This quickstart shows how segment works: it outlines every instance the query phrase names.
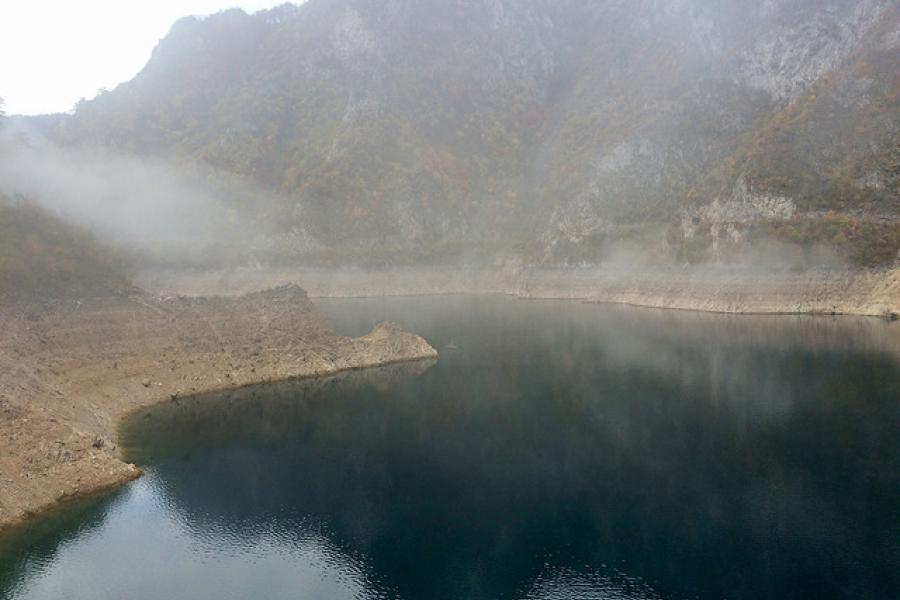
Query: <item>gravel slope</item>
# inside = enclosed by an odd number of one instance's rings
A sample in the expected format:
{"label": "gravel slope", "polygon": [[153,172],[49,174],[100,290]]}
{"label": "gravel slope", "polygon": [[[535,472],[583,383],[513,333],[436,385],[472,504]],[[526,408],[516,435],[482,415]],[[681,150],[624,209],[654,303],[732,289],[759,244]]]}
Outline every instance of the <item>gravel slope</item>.
{"label": "gravel slope", "polygon": [[662,308],[730,313],[791,314],[844,314],[885,317],[900,314],[900,268],[889,270],[838,269],[799,272],[767,271],[760,268],[715,267],[658,269],[618,268],[574,269],[477,269],[398,269],[378,271],[345,270],[333,271],[258,269],[237,269],[228,271],[144,273],[139,279],[143,287],[164,293],[193,295],[216,294],[237,294],[281,284],[286,281],[303,281],[311,297],[351,297],[453,294],[507,294],[525,298],[566,299]]}
{"label": "gravel slope", "polygon": [[142,293],[123,297],[48,302],[42,305],[0,305],[0,477],[0,529],[19,522],[66,499],[95,492],[139,476],[139,469],[121,460],[117,446],[117,425],[124,416],[138,409],[185,395],[303,376],[318,376],[345,370],[436,357],[437,353],[425,340],[390,323],[377,326],[369,335],[354,339],[339,336],[298,286],[285,287],[232,298],[158,299]]}

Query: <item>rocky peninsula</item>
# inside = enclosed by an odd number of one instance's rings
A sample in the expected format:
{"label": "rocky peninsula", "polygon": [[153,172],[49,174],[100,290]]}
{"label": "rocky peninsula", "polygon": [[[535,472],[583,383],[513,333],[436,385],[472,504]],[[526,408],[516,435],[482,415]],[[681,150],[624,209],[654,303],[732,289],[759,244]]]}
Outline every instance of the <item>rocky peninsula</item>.
{"label": "rocky peninsula", "polygon": [[139,292],[117,296],[0,305],[0,448],[0,529],[17,524],[66,500],[110,488],[140,476],[140,470],[123,459],[117,444],[117,426],[126,415],[157,403],[178,401],[179,397],[267,382],[323,375],[354,369],[437,357],[437,352],[423,339],[390,323],[378,325],[369,335],[353,339],[339,336],[299,286],[289,286],[235,297],[163,298]]}

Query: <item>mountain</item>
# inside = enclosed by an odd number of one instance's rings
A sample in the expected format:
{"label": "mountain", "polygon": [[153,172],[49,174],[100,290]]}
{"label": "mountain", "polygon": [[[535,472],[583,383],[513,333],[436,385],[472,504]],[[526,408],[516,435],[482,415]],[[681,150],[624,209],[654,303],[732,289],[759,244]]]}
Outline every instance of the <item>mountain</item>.
{"label": "mountain", "polygon": [[243,177],[276,192],[240,209],[245,216],[275,222],[280,256],[292,261],[317,257],[339,262],[486,260],[508,257],[543,263],[594,262],[621,248],[638,248],[645,254],[667,261],[725,261],[765,251],[775,241],[803,255],[822,246],[859,265],[892,264],[900,247],[900,9],[895,0],[423,0],[310,0],[249,15],[239,10],[177,21],[136,78],[77,106],[73,114],[53,127],[53,136],[65,146],[100,146]]}

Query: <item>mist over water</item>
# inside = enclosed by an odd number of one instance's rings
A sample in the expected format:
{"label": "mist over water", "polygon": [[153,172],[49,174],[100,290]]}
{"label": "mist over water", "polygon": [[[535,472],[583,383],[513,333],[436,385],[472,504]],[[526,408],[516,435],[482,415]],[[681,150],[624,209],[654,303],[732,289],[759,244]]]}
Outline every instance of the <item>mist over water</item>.
{"label": "mist over water", "polygon": [[[0,524],[30,522],[0,536],[0,600],[350,600],[899,600],[900,594],[900,248],[900,2],[896,0],[297,0],[257,12],[204,0],[211,14],[174,20],[133,78],[80,101],[65,115],[8,115],[0,98],[0,323],[7,331],[0,349]],[[27,72],[48,95],[66,82],[42,72],[42,59],[71,66],[71,81],[107,67],[137,31],[107,3],[85,2],[70,23],[58,2],[35,32],[11,8],[6,23],[47,52],[0,52],[0,76]],[[436,353],[440,359],[189,397],[181,394]],[[147,475],[98,498],[68,500],[137,473],[120,459],[139,465]],[[64,60],[105,38],[120,41],[87,61]],[[129,4],[138,22],[163,9],[146,2]],[[877,320],[748,315],[871,315]],[[125,410],[163,402],[120,423]],[[670,313],[618,305],[668,307]]]}
{"label": "mist over water", "polygon": [[130,455],[149,475],[118,495],[20,536],[0,550],[0,588],[13,598],[247,598],[568,599],[577,598],[894,598],[900,587],[897,512],[900,502],[898,415],[893,391],[900,385],[900,342],[890,325],[876,320],[705,315],[539,301],[462,297],[322,302],[340,332],[357,336],[385,317],[420,332],[441,351],[441,360],[354,373],[328,379],[268,386],[166,404],[136,417],[123,431]]}

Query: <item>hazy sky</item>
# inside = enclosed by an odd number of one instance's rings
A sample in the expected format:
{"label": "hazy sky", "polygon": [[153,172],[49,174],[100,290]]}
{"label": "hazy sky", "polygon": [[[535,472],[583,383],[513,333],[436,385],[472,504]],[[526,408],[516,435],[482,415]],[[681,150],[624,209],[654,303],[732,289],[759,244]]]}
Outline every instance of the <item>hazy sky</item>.
{"label": "hazy sky", "polygon": [[287,0],[0,0],[0,95],[6,102],[7,113],[36,114],[68,111],[81,97],[92,98],[100,88],[110,88],[133,77],[146,63],[159,39],[165,35],[174,21],[185,15],[213,13],[236,5],[250,12],[284,3]]}

